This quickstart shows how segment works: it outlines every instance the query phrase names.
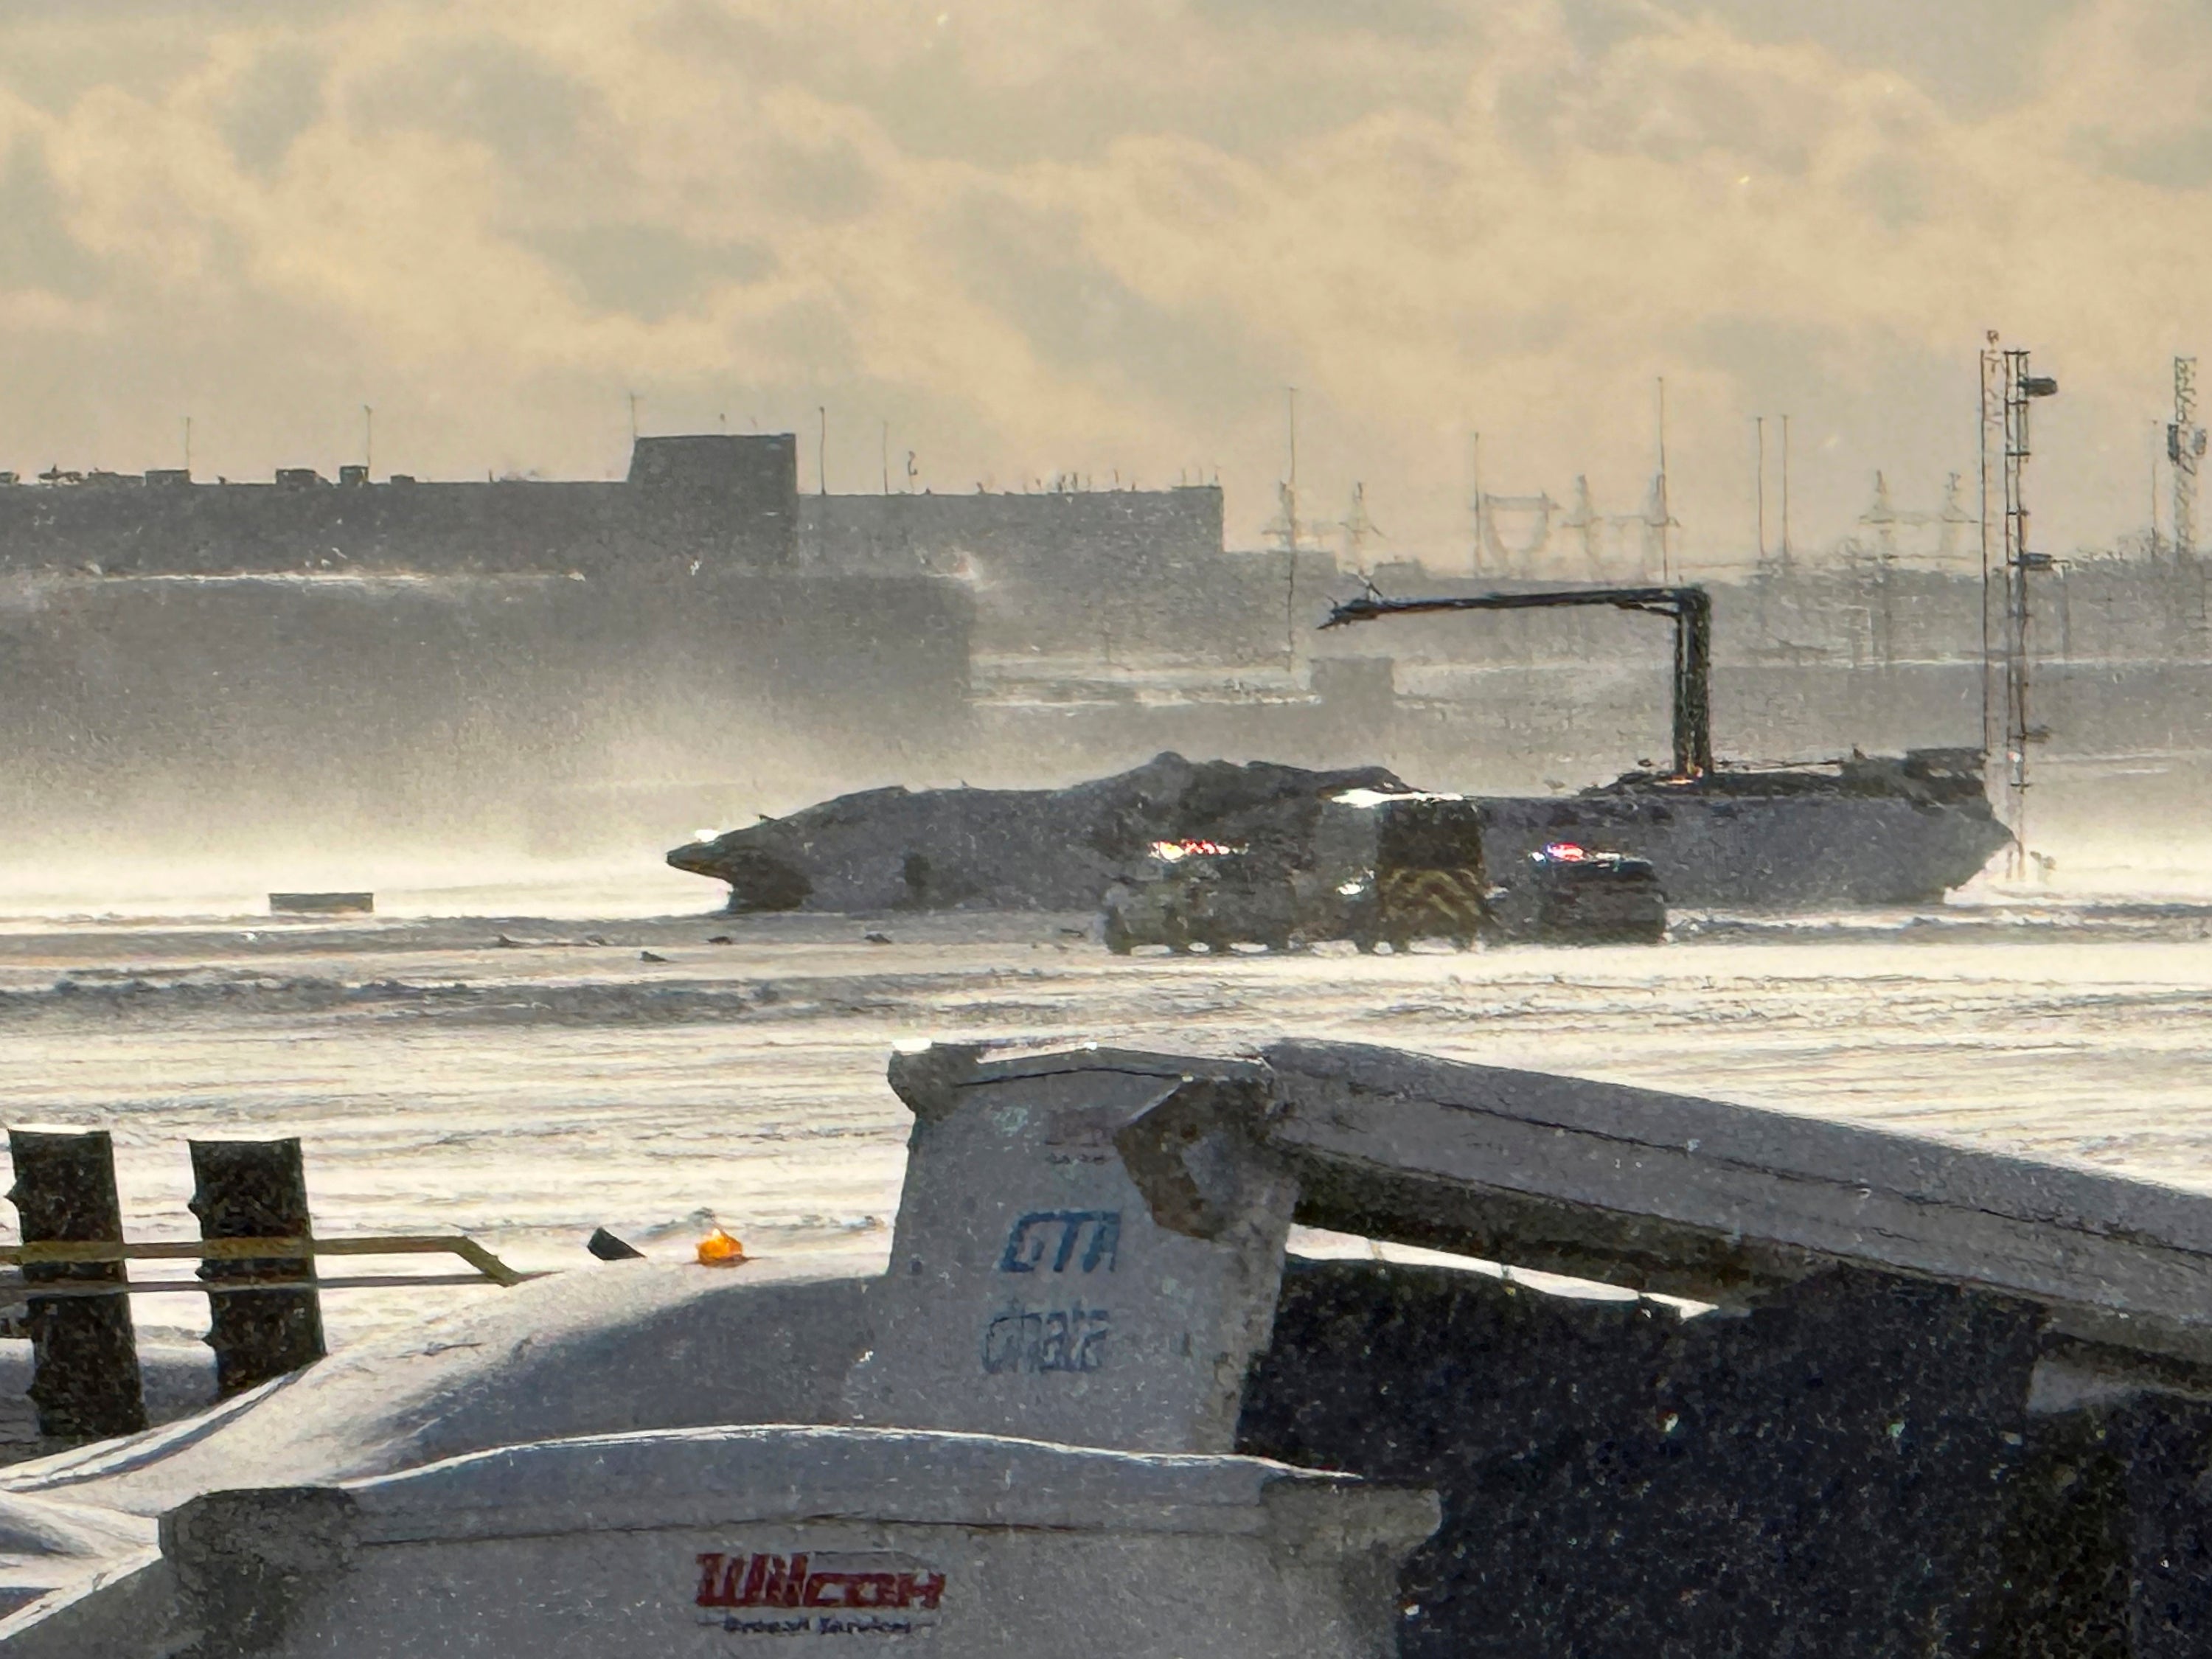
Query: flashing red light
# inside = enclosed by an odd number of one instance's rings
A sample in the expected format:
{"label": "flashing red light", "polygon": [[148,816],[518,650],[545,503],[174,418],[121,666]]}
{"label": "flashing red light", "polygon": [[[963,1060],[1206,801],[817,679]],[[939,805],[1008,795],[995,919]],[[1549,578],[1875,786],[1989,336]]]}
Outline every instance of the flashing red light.
{"label": "flashing red light", "polygon": [[1246,851],[1245,848],[1200,838],[1153,842],[1152,852],[1154,857],[1170,862],[1194,856],[1204,857],[1233,855]]}

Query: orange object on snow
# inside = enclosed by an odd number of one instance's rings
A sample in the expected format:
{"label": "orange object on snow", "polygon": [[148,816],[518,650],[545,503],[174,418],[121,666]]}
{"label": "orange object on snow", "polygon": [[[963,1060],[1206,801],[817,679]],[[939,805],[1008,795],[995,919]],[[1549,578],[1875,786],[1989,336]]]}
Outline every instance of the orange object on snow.
{"label": "orange object on snow", "polygon": [[742,1242],[718,1226],[696,1246],[696,1258],[701,1266],[741,1266],[747,1259]]}

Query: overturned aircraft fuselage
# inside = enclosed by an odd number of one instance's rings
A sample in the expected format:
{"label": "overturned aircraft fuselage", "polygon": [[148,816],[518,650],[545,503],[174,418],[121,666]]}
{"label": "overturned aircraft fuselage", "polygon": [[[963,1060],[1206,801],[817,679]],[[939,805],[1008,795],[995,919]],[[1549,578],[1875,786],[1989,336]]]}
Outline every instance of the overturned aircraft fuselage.
{"label": "overturned aircraft fuselage", "polygon": [[[1139,880],[1160,843],[1204,843],[1244,848],[1285,870],[1310,872],[1334,884],[1360,873],[1335,868],[1338,845],[1354,845],[1333,808],[1351,805],[1384,819],[1425,796],[1381,768],[1321,772],[1262,763],[1194,762],[1168,753],[1128,772],[1058,790],[879,790],[851,794],[668,853],[670,865],[730,884],[730,910],[866,912],[900,909],[1096,909],[1115,883]],[[1482,870],[1509,895],[1549,846],[1562,842],[1649,862],[1673,908],[1805,909],[1929,902],[1972,878],[2008,839],[1984,793],[1978,756],[1964,750],[1923,750],[1820,766],[1724,769],[1690,781],[1638,774],[1565,798],[1473,798],[1473,845],[1455,864]]]}

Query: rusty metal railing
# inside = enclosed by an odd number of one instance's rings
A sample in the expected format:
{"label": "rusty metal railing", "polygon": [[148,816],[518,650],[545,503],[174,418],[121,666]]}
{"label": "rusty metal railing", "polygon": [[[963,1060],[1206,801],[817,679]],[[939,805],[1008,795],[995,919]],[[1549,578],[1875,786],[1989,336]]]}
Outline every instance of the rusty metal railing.
{"label": "rusty metal railing", "polygon": [[515,1270],[480,1243],[459,1235],[393,1235],[348,1237],[223,1238],[173,1242],[41,1241],[0,1247],[0,1267],[87,1264],[166,1260],[285,1262],[318,1257],[439,1255],[458,1255],[474,1271],[460,1274],[362,1274],[331,1277],[292,1275],[222,1279],[131,1279],[103,1282],[34,1281],[15,1276],[0,1278],[0,1292],[48,1297],[272,1290],[384,1288],[491,1283],[507,1288],[544,1274]]}

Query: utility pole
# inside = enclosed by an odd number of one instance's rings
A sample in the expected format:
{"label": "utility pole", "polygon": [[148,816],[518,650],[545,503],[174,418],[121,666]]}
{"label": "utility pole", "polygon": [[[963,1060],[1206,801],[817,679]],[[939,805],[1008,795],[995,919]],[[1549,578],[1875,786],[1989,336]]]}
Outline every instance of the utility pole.
{"label": "utility pole", "polygon": [[1762,567],[1765,563],[1766,554],[1765,538],[1765,468],[1764,416],[1754,416],[1755,434],[1755,495],[1756,546],[1758,561]]}
{"label": "utility pole", "polygon": [[1480,433],[1477,430],[1471,434],[1470,463],[1474,523],[1474,538],[1470,565],[1470,574],[1480,577],[1483,573],[1485,550],[1485,505],[1482,489],[1480,464]]}
{"label": "utility pole", "polygon": [[1298,551],[1298,514],[1297,484],[1296,386],[1285,387],[1288,442],[1288,474],[1283,503],[1285,530],[1286,562],[1285,641],[1287,666],[1294,678],[1296,664],[1296,583]]}
{"label": "utility pole", "polygon": [[1779,556],[1784,564],[1789,564],[1791,555],[1790,521],[1790,415],[1784,414],[1780,416],[1782,438],[1780,507],[1781,511]]}
{"label": "utility pole", "polygon": [[1671,507],[1668,496],[1665,428],[1665,387],[1663,376],[1656,379],[1657,474],[1656,487],[1657,506],[1657,527],[1662,583],[1672,581],[1668,532],[1671,522]]}

